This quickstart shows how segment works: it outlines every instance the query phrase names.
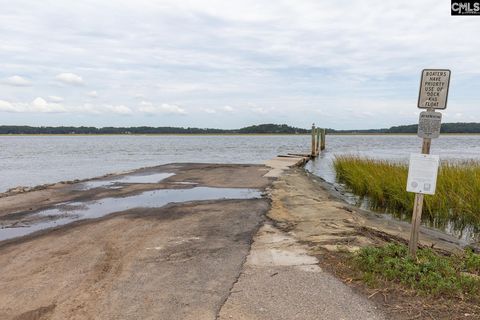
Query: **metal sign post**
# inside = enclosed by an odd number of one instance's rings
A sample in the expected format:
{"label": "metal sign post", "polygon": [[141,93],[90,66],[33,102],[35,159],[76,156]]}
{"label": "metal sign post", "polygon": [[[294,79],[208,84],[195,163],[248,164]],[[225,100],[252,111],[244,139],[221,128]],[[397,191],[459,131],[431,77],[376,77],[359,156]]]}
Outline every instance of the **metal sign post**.
{"label": "metal sign post", "polygon": [[436,179],[438,170],[439,160],[439,156],[425,156],[430,154],[431,139],[439,137],[441,124],[441,113],[433,111],[436,109],[446,109],[451,70],[443,69],[424,69],[422,72],[418,104],[418,108],[423,108],[428,110],[420,114],[418,130],[417,135],[423,139],[422,148],[422,155],[411,155],[409,169],[407,184],[407,191],[411,192],[415,192],[415,198],[412,216],[412,222],[410,239],[409,244],[409,253],[415,257],[417,249],[424,198],[424,194],[434,194],[436,185]]}

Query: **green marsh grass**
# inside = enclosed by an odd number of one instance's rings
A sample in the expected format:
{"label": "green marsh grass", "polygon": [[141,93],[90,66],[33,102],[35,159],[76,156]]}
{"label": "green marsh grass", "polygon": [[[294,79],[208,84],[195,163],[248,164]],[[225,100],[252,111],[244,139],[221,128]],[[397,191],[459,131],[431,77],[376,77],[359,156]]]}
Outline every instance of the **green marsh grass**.
{"label": "green marsh grass", "polygon": [[[373,159],[346,155],[348,156],[337,156],[333,162],[338,181],[345,184],[350,191],[366,201],[372,209],[381,209],[405,217],[411,216],[414,200],[414,194],[405,191],[408,172],[408,163]],[[426,195],[424,205],[423,213],[429,220],[434,227],[445,228],[448,224],[456,230],[461,230],[466,227],[480,228],[480,162],[474,161],[464,161],[462,162],[442,162],[440,166],[435,195]]]}

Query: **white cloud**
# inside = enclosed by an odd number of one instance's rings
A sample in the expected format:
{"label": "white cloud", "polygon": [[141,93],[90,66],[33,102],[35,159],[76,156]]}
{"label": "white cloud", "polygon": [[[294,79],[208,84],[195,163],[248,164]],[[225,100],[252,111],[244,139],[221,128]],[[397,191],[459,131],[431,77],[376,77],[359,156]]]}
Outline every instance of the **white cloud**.
{"label": "white cloud", "polygon": [[83,85],[84,83],[83,78],[80,76],[73,73],[61,73],[56,76],[56,78],[57,80],[63,83],[71,85]]}
{"label": "white cloud", "polygon": [[215,83],[206,83],[204,79],[203,81],[195,82],[196,83],[187,82],[171,83],[161,84],[157,85],[161,92],[166,93],[183,94],[199,92],[208,93],[221,93],[234,92],[238,91],[242,88],[236,84],[222,83],[223,82]]}
{"label": "white cloud", "polygon": [[137,93],[133,95],[133,98],[138,100],[142,100],[145,99],[145,95],[138,93]]}
{"label": "white cloud", "polygon": [[9,102],[2,100],[0,100],[0,111],[5,112],[17,112],[15,107]]}
{"label": "white cloud", "polygon": [[57,96],[48,96],[48,100],[52,102],[59,103],[64,101],[65,100],[61,97]]}
{"label": "white cloud", "polygon": [[36,97],[32,102],[28,103],[12,103],[5,101],[0,100],[0,111],[6,112],[17,113],[63,113],[68,112],[66,108],[60,104],[56,103],[50,103],[40,97]]}
{"label": "white cloud", "polygon": [[82,104],[83,105],[71,108],[71,112],[80,114],[105,115],[110,115],[114,114],[123,116],[128,115],[134,115],[135,113],[133,109],[127,106],[123,105],[96,105],[89,103]]}
{"label": "white cloud", "polygon": [[132,109],[126,106],[122,105],[106,105],[105,108],[107,110],[114,113],[122,115],[128,115],[133,114],[133,113]]}
{"label": "white cloud", "polygon": [[216,112],[216,110],[209,108],[204,108],[203,111],[208,114],[215,114]]}
{"label": "white cloud", "polygon": [[158,85],[158,89],[159,88],[161,92],[170,93],[186,93],[201,90],[203,86],[201,84],[189,83],[181,83],[177,84],[162,84]]}
{"label": "white cloud", "polygon": [[67,111],[63,106],[57,103],[51,103],[47,102],[44,98],[38,97],[37,98],[33,100],[31,104],[29,106],[29,112],[51,113],[62,113]]}
{"label": "white cloud", "polygon": [[18,102],[12,103],[4,100],[0,100],[0,112],[19,113],[59,113],[82,114],[90,114],[101,115],[105,114],[128,115],[134,114],[134,111],[130,108],[124,105],[100,105],[84,104],[80,106],[70,106],[68,107],[58,103],[49,102],[41,97],[37,97],[31,103],[24,103]]}
{"label": "white cloud", "polygon": [[17,75],[13,75],[15,76],[8,77],[4,82],[6,84],[11,86],[24,87],[30,86],[32,85],[30,81],[29,80]]}
{"label": "white cloud", "polygon": [[233,112],[236,110],[232,107],[227,105],[228,106],[224,106],[222,109],[226,112]]}
{"label": "white cloud", "polygon": [[152,114],[173,114],[184,115],[188,113],[182,108],[176,105],[170,104],[163,104],[156,106],[151,103],[152,102],[142,101],[140,106],[138,110],[143,113]]}
{"label": "white cloud", "polygon": [[270,108],[258,107],[253,107],[249,109],[254,113],[261,114],[267,114],[273,111],[274,111],[275,108],[271,107]]}
{"label": "white cloud", "polygon": [[[106,111],[101,109],[103,108],[97,106],[91,105],[93,104],[86,103],[81,106],[73,108],[73,112],[83,114],[90,114],[99,115],[105,112]],[[109,110],[107,111],[111,112],[111,110]]]}
{"label": "white cloud", "polygon": [[92,98],[97,98],[98,96],[98,95],[97,91],[91,91],[87,93],[87,97],[88,96]]}

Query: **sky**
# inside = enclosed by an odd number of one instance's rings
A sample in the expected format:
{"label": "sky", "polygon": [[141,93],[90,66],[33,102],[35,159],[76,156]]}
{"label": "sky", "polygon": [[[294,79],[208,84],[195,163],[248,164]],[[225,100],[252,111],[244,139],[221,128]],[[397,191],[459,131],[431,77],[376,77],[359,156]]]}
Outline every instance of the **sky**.
{"label": "sky", "polygon": [[452,70],[448,106],[443,113],[443,122],[480,122],[480,16],[450,16],[450,2],[431,0],[367,0],[361,1],[327,0],[197,0],[94,0],[71,1],[67,0],[0,0],[0,125],[73,126],[166,126],[234,128],[263,123],[283,123],[307,129],[314,121],[318,126],[339,129],[381,128],[417,122],[420,109],[416,108],[421,70],[426,67]]}

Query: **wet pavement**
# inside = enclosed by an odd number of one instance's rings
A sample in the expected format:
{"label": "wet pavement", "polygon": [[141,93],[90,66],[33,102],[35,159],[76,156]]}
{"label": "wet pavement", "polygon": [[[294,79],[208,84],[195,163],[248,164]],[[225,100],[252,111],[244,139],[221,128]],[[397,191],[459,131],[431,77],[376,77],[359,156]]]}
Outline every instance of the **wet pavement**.
{"label": "wet pavement", "polygon": [[81,190],[86,190],[98,188],[121,188],[123,184],[133,184],[131,183],[140,184],[150,184],[159,183],[163,180],[174,175],[174,173],[165,173],[153,173],[140,175],[136,174],[126,175],[119,177],[108,179],[104,179],[89,181],[78,183],[75,187]]}
{"label": "wet pavement", "polygon": [[264,176],[270,169],[262,165],[172,164],[75,183],[62,183],[34,191],[0,197],[0,284],[0,319],[158,319],[159,314],[166,319],[215,319],[242,267],[254,234],[261,224],[269,207],[269,201],[263,194],[273,179]]}
{"label": "wet pavement", "polygon": [[[42,230],[67,224],[79,220],[100,218],[113,213],[125,211],[137,208],[159,208],[170,203],[178,203],[192,201],[220,200],[231,199],[257,199],[262,197],[262,192],[256,189],[236,188],[225,188],[195,187],[190,189],[167,189],[148,191],[135,195],[116,198],[104,198],[99,200],[89,201],[76,201],[61,203],[47,209],[34,212],[17,213],[16,216],[21,216],[20,220],[16,219],[12,221],[8,221],[8,216],[4,217],[0,223],[0,241],[27,235]],[[125,181],[130,181],[135,179],[122,179]],[[149,180],[144,177],[143,181]]]}

